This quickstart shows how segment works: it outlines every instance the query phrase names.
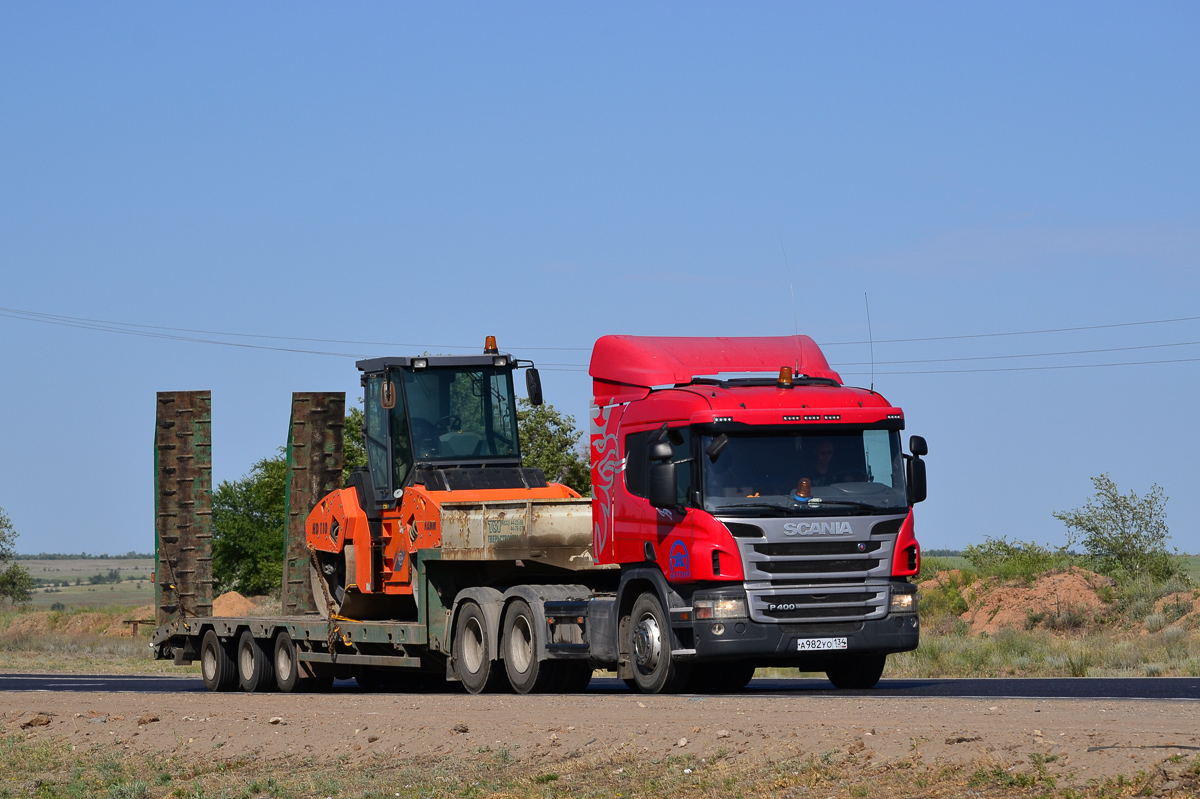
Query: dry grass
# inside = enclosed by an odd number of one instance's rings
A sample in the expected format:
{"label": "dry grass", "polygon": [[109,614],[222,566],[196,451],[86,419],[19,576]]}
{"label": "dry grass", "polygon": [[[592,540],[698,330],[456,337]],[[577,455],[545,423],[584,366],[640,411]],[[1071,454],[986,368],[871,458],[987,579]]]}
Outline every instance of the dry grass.
{"label": "dry grass", "polygon": [[380,755],[372,762],[316,762],[310,758],[266,763],[251,759],[222,759],[216,751],[208,758],[130,755],[115,744],[97,745],[85,750],[16,733],[0,739],[0,796],[73,797],[106,796],[116,799],[298,797],[554,797],[756,797],[861,797],[1054,796],[1069,799],[1113,798],[1140,795],[1193,796],[1200,785],[1200,759],[1168,758],[1151,771],[1067,788],[1052,756],[1030,753],[1024,762],[1008,763],[988,758],[969,764],[925,763],[917,754],[906,760],[875,764],[839,750],[776,762],[749,761],[723,755],[706,760],[689,755],[643,760],[630,756],[589,756],[536,764],[515,757],[508,749],[479,748],[470,758],[398,758]]}
{"label": "dry grass", "polygon": [[54,611],[19,609],[0,612],[0,671],[29,673],[36,672],[97,673],[119,674],[199,671],[197,667],[176,667],[169,661],[153,661],[149,644],[152,626],[141,626],[137,640],[133,638],[131,628],[121,623],[126,619],[147,617],[135,609],[102,607]]}

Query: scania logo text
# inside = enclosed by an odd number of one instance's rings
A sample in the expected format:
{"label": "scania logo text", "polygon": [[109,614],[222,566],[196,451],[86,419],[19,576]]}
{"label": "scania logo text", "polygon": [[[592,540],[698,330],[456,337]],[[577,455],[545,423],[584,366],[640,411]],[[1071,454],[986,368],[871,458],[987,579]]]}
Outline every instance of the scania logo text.
{"label": "scania logo text", "polygon": [[848,520],[838,522],[803,522],[785,523],[783,527],[785,535],[791,536],[832,535],[851,535],[853,531]]}

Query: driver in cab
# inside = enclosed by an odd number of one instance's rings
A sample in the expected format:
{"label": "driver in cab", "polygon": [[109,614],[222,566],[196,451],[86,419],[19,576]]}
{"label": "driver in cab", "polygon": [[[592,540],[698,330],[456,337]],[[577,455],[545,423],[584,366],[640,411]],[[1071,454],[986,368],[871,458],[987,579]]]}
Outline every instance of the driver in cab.
{"label": "driver in cab", "polygon": [[[818,487],[827,486],[839,481],[835,476],[832,465],[834,461],[835,449],[833,441],[828,438],[820,438],[815,441],[815,447],[811,448],[812,453],[811,460],[802,467],[802,474],[793,492],[793,496],[803,501],[812,496],[812,487]],[[805,446],[802,439],[797,439],[804,449],[811,449]]]}

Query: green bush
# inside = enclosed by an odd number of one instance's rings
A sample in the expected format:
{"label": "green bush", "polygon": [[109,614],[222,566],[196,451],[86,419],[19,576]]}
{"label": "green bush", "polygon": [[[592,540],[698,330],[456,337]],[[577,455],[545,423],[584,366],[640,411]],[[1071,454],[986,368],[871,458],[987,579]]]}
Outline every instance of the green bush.
{"label": "green bush", "polygon": [[1050,549],[1033,542],[1009,542],[1005,537],[995,538],[987,537],[983,543],[968,546],[963,554],[982,576],[992,576],[1005,580],[1020,580],[1028,584],[1046,572],[1068,568],[1076,562],[1075,556],[1064,548]]}
{"label": "green bush", "polygon": [[1166,498],[1160,486],[1154,485],[1140,498],[1134,491],[1122,495],[1113,480],[1105,473],[1091,479],[1096,493],[1079,509],[1055,512],[1054,517],[1065,523],[1073,540],[1080,537],[1089,557],[1089,568],[1123,581],[1145,578],[1160,582],[1186,575],[1183,559],[1167,549],[1166,543],[1170,536],[1166,522]]}

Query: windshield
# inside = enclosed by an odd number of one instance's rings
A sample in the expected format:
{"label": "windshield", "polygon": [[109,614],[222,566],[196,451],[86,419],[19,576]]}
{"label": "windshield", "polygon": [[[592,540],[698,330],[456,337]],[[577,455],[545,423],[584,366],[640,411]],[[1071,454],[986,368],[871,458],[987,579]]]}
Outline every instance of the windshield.
{"label": "windshield", "polygon": [[[861,430],[801,434],[734,434],[702,437],[700,446],[705,510],[715,513],[757,515],[769,512],[791,515],[846,515],[906,509],[907,504],[899,432],[884,430]],[[719,449],[715,457],[706,453]]]}
{"label": "windshield", "polygon": [[473,369],[430,368],[419,370],[401,370],[412,441],[413,457],[417,460],[472,460],[477,458],[518,457],[517,423],[511,369],[480,367]]}

